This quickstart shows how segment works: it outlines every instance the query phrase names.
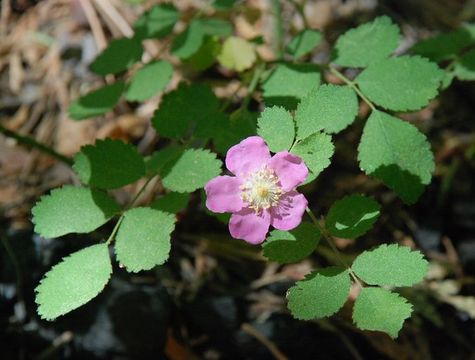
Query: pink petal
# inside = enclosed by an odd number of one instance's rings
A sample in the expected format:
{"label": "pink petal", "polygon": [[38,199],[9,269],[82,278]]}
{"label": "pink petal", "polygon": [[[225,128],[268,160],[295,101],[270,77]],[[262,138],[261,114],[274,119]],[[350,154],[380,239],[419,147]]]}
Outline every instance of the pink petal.
{"label": "pink petal", "polygon": [[302,217],[308,204],[306,198],[301,194],[295,191],[291,191],[283,195],[279,202],[278,206],[274,207],[270,210],[271,214],[271,223],[274,228],[281,230],[290,230],[295,228],[301,223]]}
{"label": "pink petal", "polygon": [[243,208],[244,204],[240,196],[240,190],[241,180],[235,177],[227,176],[218,176],[209,181],[204,188],[207,195],[206,205],[208,209],[216,213],[231,212],[238,212]]}
{"label": "pink petal", "polygon": [[245,139],[238,144],[230,148],[227,153],[225,163],[226,161],[226,166],[231,172],[240,177],[246,175],[250,172],[257,170],[264,166],[269,160],[271,156],[268,148],[263,139],[257,136],[253,136]]}
{"label": "pink petal", "polygon": [[293,189],[300,184],[304,182],[307,177],[308,173],[308,169],[301,158],[295,155],[291,154],[286,151],[276,153],[268,163],[269,168],[273,169],[280,181],[283,191],[289,191]]}
{"label": "pink petal", "polygon": [[237,213],[235,213],[231,216],[229,224],[229,229],[231,236],[237,239],[242,239],[249,243],[254,245],[262,243],[265,240],[271,221],[269,212],[265,210],[258,214],[255,213],[252,209],[246,208]]}

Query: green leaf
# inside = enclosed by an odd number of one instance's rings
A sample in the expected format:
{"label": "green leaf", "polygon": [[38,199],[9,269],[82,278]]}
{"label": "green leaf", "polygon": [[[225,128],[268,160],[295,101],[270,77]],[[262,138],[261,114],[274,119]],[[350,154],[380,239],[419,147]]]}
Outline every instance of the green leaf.
{"label": "green leaf", "polygon": [[314,180],[330,163],[330,159],[334,152],[334,147],[331,136],[321,132],[312,135],[299,142],[293,147],[292,152],[302,158],[305,164],[310,171],[310,173],[306,181],[308,183]]}
{"label": "green leaf", "polygon": [[193,20],[186,29],[175,38],[172,44],[171,53],[175,56],[183,60],[185,60],[189,58],[199,50],[203,43],[205,36],[205,34],[201,25],[197,20]]}
{"label": "green leaf", "polygon": [[204,139],[212,138],[215,139],[220,137],[223,130],[228,125],[229,121],[229,116],[223,112],[217,111],[216,112],[210,113],[206,117],[198,116],[196,117],[197,123],[193,135],[196,137]]}
{"label": "green leaf", "polygon": [[139,18],[135,23],[133,27],[134,29],[134,36],[141,40],[152,38],[163,38],[171,33],[176,23],[179,21],[180,15],[179,11],[171,4],[160,4],[152,7]]}
{"label": "green leaf", "polygon": [[73,310],[85,304],[98,295],[109,281],[112,269],[108,248],[106,244],[97,244],[83,249],[72,254],[65,258],[58,264],[53,267],[45,276],[35,290],[37,295],[35,300],[38,305],[38,313],[43,319],[52,320]]}
{"label": "green leaf", "polygon": [[219,11],[223,11],[230,10],[234,5],[237,1],[238,0],[214,0],[213,4],[212,5],[215,9]]}
{"label": "green leaf", "polygon": [[240,72],[244,70],[249,69],[253,65],[256,60],[256,55],[255,50],[253,45],[247,41],[241,38],[232,36],[228,38],[224,43],[220,53],[217,58],[219,62],[223,67]]}
{"label": "green leaf", "polygon": [[104,49],[102,53],[97,56],[95,60],[91,63],[90,68],[93,72],[99,75],[116,74],[126,70],[141,59],[143,53],[143,49],[141,43],[135,39],[123,38],[120,39],[112,40],[106,49]]}
{"label": "green leaf", "polygon": [[154,174],[159,174],[163,177],[163,170],[165,166],[170,162],[179,158],[182,154],[184,150],[182,147],[172,145],[160,150],[155,152],[147,159],[146,164],[147,174],[153,175]]}
{"label": "green leaf", "polygon": [[413,125],[380,111],[374,111],[367,121],[358,149],[358,159],[362,170],[367,174],[379,179],[392,189],[407,203],[414,203],[423,191],[423,186],[430,183],[434,166],[434,161],[430,146],[425,136]]}
{"label": "green leaf", "polygon": [[388,333],[392,338],[396,338],[405,321],[411,314],[412,310],[412,306],[402,297],[385,289],[372,287],[364,287],[355,302],[353,312],[353,320],[358,328],[365,330],[369,330],[380,331]]}
{"label": "green leaf", "polygon": [[260,115],[258,119],[258,127],[257,132],[265,141],[272,152],[276,152],[288,150],[292,146],[295,134],[294,123],[292,116],[288,111],[281,107],[274,107],[266,108]]}
{"label": "green leaf", "polygon": [[203,71],[207,69],[213,65],[217,57],[221,50],[222,46],[217,37],[213,36],[206,36],[204,41],[201,47],[191,57],[184,61],[187,64],[191,65],[195,70],[199,71]]}
{"label": "green leaf", "polygon": [[176,216],[149,208],[135,208],[125,212],[123,220],[117,233],[116,240],[115,249],[118,262],[126,267],[127,271],[132,272],[136,272],[144,270],[149,270],[156,266],[164,263],[168,258],[171,247],[170,238],[170,234],[174,229]]}
{"label": "green leaf", "polygon": [[313,89],[318,87],[320,83],[320,76],[319,67],[313,64],[300,64],[282,63],[277,65],[273,71],[262,85],[264,100],[267,106],[275,105],[284,107],[290,110],[294,110],[297,106],[298,102],[308,94]]}
{"label": "green leaf", "polygon": [[99,190],[72,186],[65,186],[61,188],[52,190],[50,195],[42,196],[32,210],[35,232],[44,237],[53,238],[65,235],[71,233],[88,233],[96,229],[105,223],[120,210],[116,202],[105,193]]}
{"label": "green leaf", "polygon": [[125,143],[119,140],[106,139],[104,140],[98,140],[95,145],[87,145],[82,147],[80,152],[75,155],[73,168],[82,182],[88,185],[104,189],[113,189],[121,187],[134,182],[145,175],[145,165],[143,159],[134,146]]}
{"label": "green leaf", "polygon": [[297,138],[302,139],[307,137],[312,134],[322,130],[328,133],[337,133],[343,130],[353,122],[358,112],[358,102],[356,94],[350,87],[327,84],[320,87],[310,92],[297,107],[295,118],[297,129]]}
{"label": "green leaf", "polygon": [[175,214],[179,212],[184,209],[187,205],[190,199],[190,193],[183,193],[171,192],[156,200],[151,204],[151,208],[165,212]]}
{"label": "green leaf", "polygon": [[92,91],[81,97],[70,105],[69,110],[69,116],[75,120],[80,120],[90,118],[104,114],[111,110],[116,106],[125,87],[125,83],[119,80],[118,82],[104,86]]}
{"label": "green leaf", "polygon": [[455,65],[454,69],[454,73],[456,77],[460,80],[471,81],[475,80],[475,49],[472,49],[459,58]]}
{"label": "green leaf", "polygon": [[371,64],[387,57],[397,48],[401,38],[398,26],[392,23],[391,19],[385,16],[376,18],[373,22],[364,24],[354,29],[348,31],[337,39],[334,51],[334,62],[342,66],[351,67],[365,67]]}
{"label": "green leaf", "polygon": [[365,251],[356,258],[352,266],[352,270],[356,273],[357,276],[370,285],[410,286],[421,281],[426,274],[428,269],[428,263],[419,251],[412,251],[408,246],[399,246],[396,244],[388,245],[384,244],[371,251]]}
{"label": "green leaf", "polygon": [[418,110],[428,104],[430,100],[436,96],[441,82],[444,77],[444,73],[436,64],[418,56],[401,56],[401,57],[386,59],[370,65],[355,79],[362,92],[373,102],[387,109],[398,111],[405,111]]}
{"label": "green leaf", "polygon": [[329,267],[312,273],[305,278],[305,280],[299,281],[287,292],[288,307],[294,318],[304,320],[310,320],[316,318],[323,318],[334,314],[343,306],[347,299],[350,289],[351,282],[348,271],[342,268],[336,267]]}
{"label": "green leaf", "polygon": [[305,29],[295,36],[292,40],[288,45],[286,51],[296,59],[308,54],[319,45],[322,39],[322,34],[318,31],[310,29]]}
{"label": "green leaf", "polygon": [[373,225],[379,217],[380,213],[380,206],[374,199],[361,195],[351,195],[335,202],[330,209],[326,221],[326,227],[331,234],[337,237],[354,239],[366,233]]}
{"label": "green leaf", "polygon": [[297,262],[309,256],[316,248],[320,240],[320,232],[318,228],[311,224],[307,223],[301,223],[296,229],[289,231],[273,230],[263,245],[263,254],[271,261],[275,261],[283,264]]}
{"label": "green leaf", "polygon": [[198,84],[188,85],[182,82],[177,89],[165,95],[159,107],[154,114],[152,119],[152,123],[159,135],[172,138],[181,138],[185,136],[197,122],[206,120],[210,114],[218,111],[219,103],[218,99],[209,86],[202,84]]}
{"label": "green leaf", "polygon": [[203,33],[206,35],[222,37],[227,37],[232,35],[233,28],[230,22],[226,20],[214,18],[200,18],[192,21],[197,22],[201,28]]}
{"label": "green leaf", "polygon": [[215,154],[203,149],[187,149],[178,158],[169,162],[163,167],[162,174],[162,182],[165,187],[173,191],[182,193],[185,192],[192,192],[204,186],[207,182],[221,173],[222,162],[217,159]]}
{"label": "green leaf", "polygon": [[257,113],[251,112],[244,108],[240,108],[232,113],[228,121],[224,121],[218,129],[214,138],[214,143],[216,150],[222,154],[225,154],[229,148],[249,136],[255,135],[256,131]]}
{"label": "green leaf", "polygon": [[169,62],[163,61],[155,61],[147,64],[135,73],[124,97],[129,101],[143,101],[152,97],[164,89],[168,85],[173,73],[173,67]]}

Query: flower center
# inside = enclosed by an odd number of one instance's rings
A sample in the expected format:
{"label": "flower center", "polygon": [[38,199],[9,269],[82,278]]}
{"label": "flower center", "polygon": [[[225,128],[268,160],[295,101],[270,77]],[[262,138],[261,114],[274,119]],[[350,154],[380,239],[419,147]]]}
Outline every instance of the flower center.
{"label": "flower center", "polygon": [[278,202],[283,192],[281,188],[278,184],[279,180],[273,171],[266,167],[265,167],[248,175],[245,181],[241,186],[241,193],[240,195],[243,201],[249,204],[249,207],[257,213],[263,209],[267,209],[278,204]]}

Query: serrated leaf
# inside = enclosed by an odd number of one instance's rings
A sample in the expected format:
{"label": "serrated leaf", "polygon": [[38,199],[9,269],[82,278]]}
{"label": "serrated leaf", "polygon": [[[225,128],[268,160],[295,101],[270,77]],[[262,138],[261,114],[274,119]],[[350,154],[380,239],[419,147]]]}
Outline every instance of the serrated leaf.
{"label": "serrated leaf", "polygon": [[275,107],[266,108],[260,115],[257,121],[258,125],[257,133],[265,140],[269,148],[272,152],[276,152],[288,150],[292,146],[295,134],[294,122],[291,113],[281,107]]}
{"label": "serrated leaf", "polygon": [[221,173],[221,168],[222,164],[220,160],[216,158],[216,154],[212,153],[207,150],[201,149],[187,149],[179,157],[169,162],[163,167],[162,173],[162,182],[165,187],[173,191],[182,193],[187,192],[192,192],[204,186],[207,182]]}
{"label": "serrated leaf", "polygon": [[418,56],[403,56],[382,60],[372,64],[365,69],[355,80],[363,93],[373,102],[387,109],[398,111],[407,111],[418,110],[428,104],[430,100],[437,95],[440,84],[444,77],[444,73],[436,64]]}
{"label": "serrated leaf", "polygon": [[365,67],[372,63],[376,62],[387,57],[397,48],[401,38],[398,26],[392,23],[391,19],[386,16],[382,16],[369,23],[364,24],[354,29],[349,30],[338,39],[335,46],[335,58],[334,62],[340,65],[350,67]]}
{"label": "serrated leaf", "polygon": [[90,92],[72,103],[69,108],[69,116],[75,120],[81,120],[105,114],[116,106],[125,88],[125,82],[119,81],[110,85],[106,85]]}
{"label": "serrated leaf", "polygon": [[426,274],[428,269],[428,263],[419,251],[412,251],[408,246],[399,246],[396,244],[388,245],[384,244],[371,251],[366,251],[359,255],[353,263],[352,268],[356,275],[369,285],[410,286],[421,281]]}
{"label": "serrated leaf", "polygon": [[85,304],[95,297],[102,291],[109,280],[112,270],[107,244],[99,244],[85,248],[66,257],[58,264],[53,267],[44,277],[36,289],[36,298],[35,300],[38,305],[38,313],[43,319],[52,320],[73,310]]}
{"label": "serrated leaf", "polygon": [[322,34],[318,31],[310,29],[305,29],[295,36],[292,40],[288,45],[286,51],[294,57],[294,59],[298,59],[305,55],[309,53],[318,46],[322,39]]}
{"label": "serrated leaf", "polygon": [[425,136],[415,126],[380,111],[374,111],[367,121],[358,149],[358,159],[362,170],[367,174],[379,179],[392,189],[407,203],[414,203],[423,191],[423,186],[430,183],[434,166],[434,161],[430,146]]}
{"label": "serrated leaf", "polygon": [[459,58],[455,65],[453,72],[458,79],[466,81],[471,81],[475,80],[475,49],[472,49]]}
{"label": "serrated leaf", "polygon": [[147,160],[146,163],[147,174],[159,174],[163,175],[162,172],[165,165],[174,160],[178,159],[182,154],[184,150],[182,147],[172,145],[154,152]]}
{"label": "serrated leaf", "polygon": [[256,55],[255,50],[253,45],[244,39],[237,37],[229,37],[224,43],[220,53],[217,58],[219,62],[223,67],[240,72],[244,70],[249,69],[253,65],[256,60]]}
{"label": "serrated leaf", "polygon": [[294,110],[297,106],[298,102],[308,94],[313,89],[317,88],[320,83],[320,76],[319,67],[313,64],[302,64],[280,63],[273,71],[262,85],[264,100],[267,106],[275,105],[283,107],[289,110]]}
{"label": "serrated leaf", "polygon": [[247,109],[240,108],[232,113],[228,120],[221,124],[217,130],[216,135],[213,139],[216,150],[222,154],[225,154],[229,148],[247,137],[254,135],[256,134],[257,113],[248,111]]}
{"label": "serrated leaf", "polygon": [[309,320],[317,318],[323,318],[334,314],[343,306],[347,299],[350,289],[351,283],[348,271],[342,268],[336,267],[329,267],[312,273],[303,280],[296,283],[287,293],[288,307],[293,317],[297,319],[305,320]]}
{"label": "serrated leaf", "polygon": [[64,187],[52,190],[50,195],[46,195],[41,197],[32,210],[35,232],[44,237],[52,238],[62,236],[71,233],[87,233],[96,229],[105,223],[120,210],[116,202],[105,193],[99,190],[72,186],[64,186]]}
{"label": "serrated leaf", "polygon": [[124,217],[117,233],[115,248],[118,262],[126,267],[127,271],[132,272],[136,272],[144,270],[149,270],[158,265],[162,264],[168,259],[171,246],[170,239],[170,235],[174,228],[176,219],[174,215],[149,208],[134,208],[124,213]]}
{"label": "serrated leaf", "polygon": [[275,261],[283,264],[297,262],[309,256],[316,248],[320,240],[320,232],[318,228],[311,224],[307,223],[301,223],[296,229],[289,231],[273,230],[268,237],[263,245],[263,254],[271,261]]}
{"label": "serrated leaf", "polygon": [[190,193],[183,193],[171,192],[154,201],[150,206],[154,209],[169,213],[175,214],[179,212],[184,209],[187,205],[190,199]]}
{"label": "serrated leaf", "polygon": [[159,135],[172,138],[183,138],[191,128],[200,121],[206,121],[207,117],[211,114],[218,111],[219,101],[209,86],[202,84],[197,84],[189,85],[182,82],[177,89],[165,95],[158,109],[156,110],[152,119],[152,123]]}
{"label": "serrated leaf", "polygon": [[323,130],[328,133],[337,133],[341,131],[351,124],[358,113],[358,102],[356,94],[350,87],[329,84],[321,86],[317,89],[311,91],[302,101],[298,106],[296,111],[295,118],[297,129],[297,139],[303,139],[318,131]]}
{"label": "serrated leaf", "polygon": [[128,101],[143,101],[152,97],[164,89],[168,84],[173,73],[173,67],[169,62],[163,61],[155,61],[147,64],[135,73],[128,87],[125,97]]}
{"label": "serrated leaf", "polygon": [[325,221],[326,227],[331,234],[337,237],[354,239],[366,233],[373,225],[380,215],[380,206],[374,199],[361,195],[351,195],[337,201],[331,207]]}
{"label": "serrated leaf", "polygon": [[134,36],[142,40],[152,38],[162,38],[170,34],[180,17],[179,11],[171,4],[160,4],[154,6],[144,13],[133,25],[134,31]]}
{"label": "serrated leaf", "polygon": [[122,38],[120,39],[112,40],[109,44],[107,48],[103,50],[90,65],[90,69],[95,73],[99,75],[117,74],[127,69],[142,58],[143,48],[140,42],[136,39]]}
{"label": "serrated leaf", "polygon": [[306,181],[307,184],[312,181],[330,164],[330,160],[334,152],[334,147],[331,136],[322,132],[320,132],[312,135],[297,143],[293,148],[291,152],[301,157],[310,171],[310,173]]}
{"label": "serrated leaf", "polygon": [[75,155],[73,168],[82,182],[85,184],[103,189],[113,189],[121,187],[134,182],[145,175],[145,165],[143,159],[134,146],[125,143],[119,140],[106,139],[96,141],[95,145],[87,145],[82,147],[80,152]]}
{"label": "serrated leaf", "polygon": [[411,315],[412,309],[412,305],[408,303],[406,299],[383,288],[369,287],[364,287],[355,302],[353,312],[353,320],[358,328],[365,330],[381,331],[389,334],[392,338],[396,338],[405,320]]}

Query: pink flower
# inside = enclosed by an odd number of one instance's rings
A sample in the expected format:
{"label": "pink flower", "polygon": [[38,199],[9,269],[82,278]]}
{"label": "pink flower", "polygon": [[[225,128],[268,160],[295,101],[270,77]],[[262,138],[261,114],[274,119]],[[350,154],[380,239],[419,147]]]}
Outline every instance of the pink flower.
{"label": "pink flower", "polygon": [[247,138],[228,150],[225,161],[227,169],[236,176],[219,176],[211,180],[206,184],[205,189],[207,196],[206,206],[212,211],[218,213],[228,212],[232,213],[229,224],[230,234],[235,238],[244,240],[252,244],[258,244],[264,241],[270,225],[279,230],[291,230],[299,225],[308,203],[304,196],[295,191],[296,187],[304,182],[308,174],[308,170],[301,158],[286,151],[278,152],[272,158],[267,146],[262,138],[257,136]]}

